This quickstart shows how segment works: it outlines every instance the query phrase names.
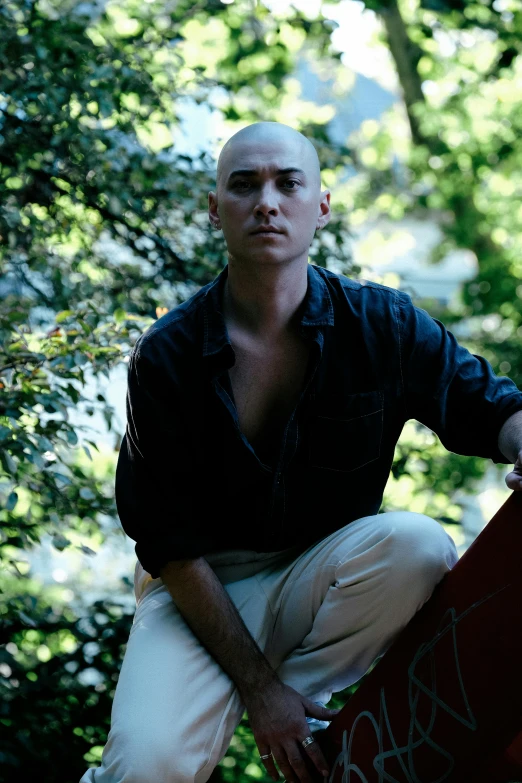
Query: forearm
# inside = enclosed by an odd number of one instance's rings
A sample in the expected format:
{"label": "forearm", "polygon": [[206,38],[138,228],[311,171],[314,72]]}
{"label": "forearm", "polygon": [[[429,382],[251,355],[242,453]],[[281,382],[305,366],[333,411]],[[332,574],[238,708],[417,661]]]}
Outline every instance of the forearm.
{"label": "forearm", "polygon": [[500,450],[511,462],[515,463],[519,454],[522,449],[522,411],[518,411],[506,420],[500,431],[498,441],[498,446]]}
{"label": "forearm", "polygon": [[279,679],[250,634],[237,610],[217,576],[203,557],[191,560],[170,562],[160,570],[160,575],[181,614],[195,635],[235,683],[244,701],[247,701],[250,695]]}

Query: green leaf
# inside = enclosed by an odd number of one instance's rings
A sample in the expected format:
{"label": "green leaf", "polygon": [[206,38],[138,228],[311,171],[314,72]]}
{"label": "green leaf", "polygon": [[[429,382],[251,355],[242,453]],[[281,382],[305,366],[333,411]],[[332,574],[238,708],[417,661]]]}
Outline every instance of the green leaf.
{"label": "green leaf", "polygon": [[75,431],[70,429],[68,429],[66,435],[68,443],[72,445],[76,445],[78,442],[78,437]]}
{"label": "green leaf", "polygon": [[123,308],[118,308],[114,311],[113,315],[114,319],[115,319],[116,323],[120,323],[126,319],[126,312]]}
{"label": "green leaf", "polygon": [[18,609],[17,614],[19,618],[24,624],[29,626],[36,629],[37,625],[34,620],[22,611]]}
{"label": "green leaf", "polygon": [[13,458],[10,453],[3,449],[0,453],[0,457],[7,473],[13,475],[17,474],[17,467],[15,462]]}
{"label": "green leaf", "polygon": [[66,537],[61,534],[55,534],[52,539],[52,543],[53,547],[60,551],[62,551],[69,547],[71,543]]}
{"label": "green leaf", "polygon": [[85,545],[79,545],[77,548],[80,550],[85,554],[91,556],[95,556],[96,552],[87,546]]}
{"label": "green leaf", "polygon": [[54,451],[54,447],[50,440],[45,436],[42,435],[37,437],[38,444],[40,449],[44,451],[48,451],[52,452]]}
{"label": "green leaf", "polygon": [[63,474],[57,472],[53,472],[53,478],[54,476],[56,482],[60,482],[66,485],[70,485],[72,483],[71,479],[67,476]]}
{"label": "green leaf", "polygon": [[31,444],[27,444],[30,451],[30,453],[26,455],[27,460],[36,466],[37,470],[42,470],[46,467],[46,463],[39,452]]}
{"label": "green leaf", "polygon": [[83,366],[88,360],[85,354],[80,351],[75,351],[74,354],[74,361],[77,366]]}
{"label": "green leaf", "polygon": [[55,322],[60,323],[72,315],[73,315],[74,311],[72,310],[63,310],[58,313],[55,317]]}
{"label": "green leaf", "polygon": [[79,492],[80,497],[86,500],[94,500],[96,497],[95,493],[89,488],[87,487],[82,487]]}
{"label": "green leaf", "polygon": [[18,495],[17,493],[13,491],[8,496],[5,508],[9,511],[13,511],[18,501]]}
{"label": "green leaf", "polygon": [[8,437],[12,437],[12,430],[9,428],[2,425],[0,425],[0,441],[5,441]]}

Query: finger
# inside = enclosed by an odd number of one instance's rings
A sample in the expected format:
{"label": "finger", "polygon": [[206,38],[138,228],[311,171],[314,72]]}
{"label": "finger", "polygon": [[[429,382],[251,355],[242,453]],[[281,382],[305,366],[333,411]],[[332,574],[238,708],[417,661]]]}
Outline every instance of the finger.
{"label": "finger", "polygon": [[294,775],[290,778],[285,772],[285,778],[288,780],[292,780],[298,783],[314,783],[307,769],[303,755],[304,749],[296,744],[287,750],[287,756],[290,767],[290,774]]}
{"label": "finger", "polygon": [[305,714],[315,718],[326,720],[332,720],[341,710],[341,708],[332,709],[328,708],[318,705],[308,699],[305,705]]}
{"label": "finger", "polygon": [[283,746],[274,753],[277,763],[286,782],[287,783],[313,783],[306,768],[304,757],[300,750],[295,739],[291,745]]}
{"label": "finger", "polygon": [[272,754],[270,759],[262,759],[268,772],[274,780],[280,780],[280,773],[277,768],[278,766],[285,780],[289,783],[298,783],[293,774],[292,769],[288,762],[286,752],[281,748],[272,750]]}
{"label": "finger", "polygon": [[517,491],[522,489],[522,476],[516,473],[512,472],[506,477],[505,482],[508,487],[513,490]]}
{"label": "finger", "polygon": [[279,773],[276,768],[274,758],[269,749],[267,749],[262,753],[260,753],[260,757],[264,755],[270,754],[269,758],[263,759],[265,758],[260,759],[269,775],[271,776],[273,780],[279,780]]}
{"label": "finger", "polygon": [[321,717],[326,720],[332,720],[341,710],[341,708],[335,709],[333,709],[323,708],[323,713]]}
{"label": "finger", "polygon": [[314,739],[314,743],[309,743],[304,749],[307,754],[321,775],[324,777],[329,774],[329,766],[317,741]]}

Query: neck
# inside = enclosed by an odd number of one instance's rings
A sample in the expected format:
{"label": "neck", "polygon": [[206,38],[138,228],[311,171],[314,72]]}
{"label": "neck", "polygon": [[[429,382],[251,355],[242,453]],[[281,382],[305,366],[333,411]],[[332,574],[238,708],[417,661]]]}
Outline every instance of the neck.
{"label": "neck", "polygon": [[293,317],[305,296],[307,288],[307,261],[297,260],[293,263],[283,266],[260,266],[256,268],[242,266],[230,259],[223,303],[225,319],[228,325],[234,326],[260,337],[272,337],[285,332],[291,327]]}

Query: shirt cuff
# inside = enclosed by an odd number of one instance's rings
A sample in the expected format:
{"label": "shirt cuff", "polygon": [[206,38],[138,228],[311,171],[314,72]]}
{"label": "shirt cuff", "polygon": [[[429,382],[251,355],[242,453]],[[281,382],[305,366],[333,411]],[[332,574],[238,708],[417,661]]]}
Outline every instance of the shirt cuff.
{"label": "shirt cuff", "polygon": [[136,556],[145,570],[154,578],[160,578],[160,569],[170,561],[201,557],[210,552],[219,549],[213,536],[206,535],[195,537],[163,536],[156,538],[152,541],[137,541],[135,548]]}

